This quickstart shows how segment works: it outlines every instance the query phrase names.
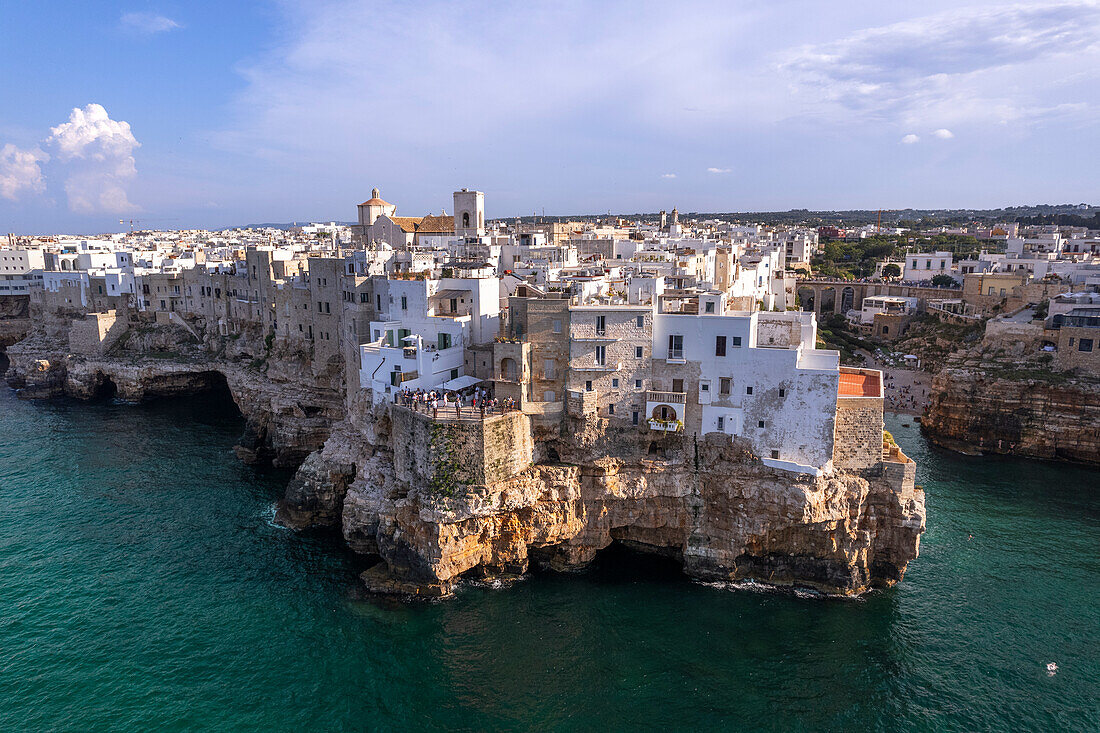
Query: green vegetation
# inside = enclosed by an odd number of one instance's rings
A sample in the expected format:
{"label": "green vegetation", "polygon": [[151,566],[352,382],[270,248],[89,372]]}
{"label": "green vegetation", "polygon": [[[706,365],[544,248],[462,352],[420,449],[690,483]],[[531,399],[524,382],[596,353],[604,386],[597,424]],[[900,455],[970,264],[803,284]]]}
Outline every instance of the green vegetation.
{"label": "green vegetation", "polygon": [[894,263],[889,263],[884,266],[882,270],[882,275],[887,278],[893,278],[900,277],[902,273],[902,270],[900,266]]}
{"label": "green vegetation", "polygon": [[467,484],[458,477],[460,467],[459,460],[454,451],[455,428],[445,423],[433,422],[430,428],[430,443],[431,453],[435,459],[435,467],[429,482],[429,488],[432,495],[438,497],[452,497],[468,488]]}
{"label": "green vegetation", "polygon": [[871,353],[877,348],[875,344],[849,331],[845,317],[838,314],[832,314],[821,323],[818,328],[818,347],[827,349],[840,351],[842,363],[848,365],[857,365],[865,362],[865,357],[857,350],[864,350]]}
{"label": "green vegetation", "polygon": [[939,287],[958,287],[960,285],[956,279],[946,274],[938,274],[933,276],[931,280],[932,285]]}
{"label": "green vegetation", "polygon": [[[1000,242],[978,240],[970,236],[950,235],[937,235],[929,237],[913,237],[906,235],[875,235],[865,239],[848,241],[823,238],[820,253],[810,261],[814,274],[842,279],[856,279],[874,276],[877,261],[892,257],[902,257],[907,249],[914,251],[951,251],[956,260],[975,257],[984,249],[988,251],[1000,251],[1003,246]],[[901,269],[897,267],[895,276],[901,276]]]}

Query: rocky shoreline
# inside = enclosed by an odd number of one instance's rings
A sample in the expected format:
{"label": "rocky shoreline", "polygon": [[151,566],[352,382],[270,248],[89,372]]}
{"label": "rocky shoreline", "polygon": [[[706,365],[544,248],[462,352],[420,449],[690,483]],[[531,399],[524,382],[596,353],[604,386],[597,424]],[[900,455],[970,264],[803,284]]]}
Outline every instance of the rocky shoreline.
{"label": "rocky shoreline", "polygon": [[1091,380],[1068,377],[1057,379],[1029,377],[1010,377],[993,370],[948,367],[933,379],[931,400],[921,423],[923,433],[935,444],[970,455],[997,454],[1095,464],[1100,464],[1100,385]]}
{"label": "rocky shoreline", "polygon": [[814,476],[769,468],[737,441],[715,433],[698,440],[679,434],[652,440],[646,434],[614,427],[596,416],[543,418],[515,412],[485,420],[450,424],[394,405],[375,405],[365,390],[345,404],[338,364],[318,379],[308,361],[271,351],[258,333],[234,339],[212,337],[193,344],[176,327],[157,327],[110,355],[70,355],[58,339],[38,331],[9,349],[8,383],[25,398],[68,396],[87,400],[112,389],[118,398],[134,401],[225,389],[247,419],[247,429],[236,449],[242,460],[298,468],[279,505],[277,519],[290,527],[337,530],[351,550],[376,562],[362,577],[371,591],[409,596],[445,596],[463,579],[512,577],[535,567],[565,572],[582,569],[613,543],[675,558],[688,576],[707,581],[755,580],[849,596],[898,582],[917,552],[925,518],[923,492],[914,485],[915,465],[902,456],[867,469]]}

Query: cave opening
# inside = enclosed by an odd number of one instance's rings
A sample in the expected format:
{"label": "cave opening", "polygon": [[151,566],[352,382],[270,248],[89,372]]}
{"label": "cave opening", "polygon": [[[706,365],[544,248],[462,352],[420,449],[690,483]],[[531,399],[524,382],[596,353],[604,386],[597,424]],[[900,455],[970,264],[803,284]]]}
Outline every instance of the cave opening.
{"label": "cave opening", "polygon": [[112,399],[117,395],[118,389],[116,384],[111,377],[99,371],[96,376],[96,383],[92,395],[92,399],[96,401],[106,401]]}
{"label": "cave opening", "polygon": [[[614,539],[608,546],[596,552],[592,561],[582,569],[584,575],[601,584],[689,581],[688,576],[683,572],[682,557],[679,548],[664,548],[624,539]],[[555,546],[540,548],[530,547],[528,551],[532,570],[537,573],[555,574],[565,569],[557,561]]]}

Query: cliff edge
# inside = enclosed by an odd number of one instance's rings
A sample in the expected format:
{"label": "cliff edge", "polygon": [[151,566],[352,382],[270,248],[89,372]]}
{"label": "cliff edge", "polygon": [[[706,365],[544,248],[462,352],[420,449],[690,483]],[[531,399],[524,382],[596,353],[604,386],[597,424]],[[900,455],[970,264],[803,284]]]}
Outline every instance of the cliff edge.
{"label": "cliff edge", "polygon": [[583,568],[613,542],[678,559],[691,577],[709,580],[756,579],[774,584],[806,586],[847,596],[898,582],[917,553],[925,521],[924,492],[914,485],[915,465],[892,445],[872,467],[814,475],[769,467],[737,440],[717,433],[697,439],[681,434],[655,437],[590,416],[551,422],[516,411],[479,420],[440,419],[396,405],[373,405],[366,393],[353,402],[347,420],[335,427],[323,449],[307,458],[280,505],[279,518],[297,527],[338,527],[351,550],[380,561],[362,576],[368,587],[379,592],[438,596],[450,593],[461,578],[517,575],[534,566],[563,572]]}

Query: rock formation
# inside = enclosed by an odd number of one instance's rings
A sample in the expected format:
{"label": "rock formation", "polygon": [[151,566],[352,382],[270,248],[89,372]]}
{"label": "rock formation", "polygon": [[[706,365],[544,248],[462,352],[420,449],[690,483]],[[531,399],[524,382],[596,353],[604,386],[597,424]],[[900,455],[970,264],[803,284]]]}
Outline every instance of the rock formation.
{"label": "rock formation", "polygon": [[938,374],[933,381],[931,402],[922,420],[922,429],[930,440],[942,446],[968,453],[1010,454],[1030,457],[1100,463],[1100,386],[1091,380],[1080,378],[1061,378],[1057,375],[1032,372],[1024,374],[979,368],[949,368]]}
{"label": "rock formation", "polygon": [[64,334],[41,328],[7,350],[10,363],[6,381],[25,398],[45,398],[63,395],[87,400],[111,392],[118,398],[135,402],[150,398],[188,395],[226,387],[247,421],[245,433],[236,449],[245,462],[270,461],[277,466],[296,468],[313,451],[321,448],[333,423],[343,418],[341,365],[315,377],[307,360],[298,355],[278,353],[258,332],[227,336],[208,335],[199,323],[201,342],[178,326],[137,325],[108,352],[102,355],[72,354]]}
{"label": "rock formation", "polygon": [[562,571],[581,569],[612,542],[677,558],[689,576],[712,580],[753,578],[776,584],[810,586],[832,593],[851,594],[898,581],[917,551],[925,517],[923,492],[914,486],[915,465],[895,451],[892,458],[862,472],[841,471],[819,477],[768,468],[736,441],[717,433],[698,440],[682,435],[655,439],[595,417],[567,418],[559,425],[531,424],[532,417],[516,412],[479,422],[438,422],[402,407],[371,405],[367,394],[354,401],[346,421],[336,428],[322,450],[308,458],[289,488],[278,516],[298,527],[338,526],[351,550],[381,560],[362,576],[369,588],[382,592],[446,595],[460,578],[519,574],[533,566]]}

